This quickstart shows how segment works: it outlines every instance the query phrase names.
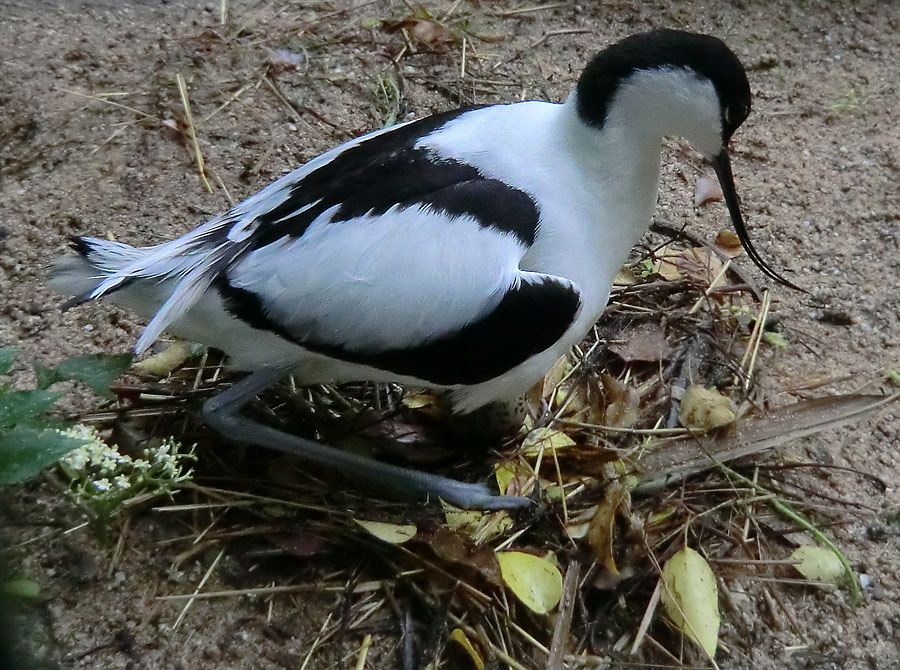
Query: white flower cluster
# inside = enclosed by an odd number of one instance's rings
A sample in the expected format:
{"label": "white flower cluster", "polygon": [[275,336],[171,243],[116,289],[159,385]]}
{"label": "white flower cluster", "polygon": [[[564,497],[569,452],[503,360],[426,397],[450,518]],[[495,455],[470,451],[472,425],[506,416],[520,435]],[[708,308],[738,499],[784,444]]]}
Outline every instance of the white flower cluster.
{"label": "white flower cluster", "polygon": [[79,498],[95,503],[117,503],[139,493],[170,493],[180,483],[190,478],[191,470],[185,469],[184,461],[193,460],[193,448],[183,452],[181,443],[167,437],[158,447],[145,449],[143,458],[135,458],[122,454],[105,443],[93,427],[79,424],[60,432],[67,436],[87,442],[60,459],[59,465],[70,481],[70,487]]}

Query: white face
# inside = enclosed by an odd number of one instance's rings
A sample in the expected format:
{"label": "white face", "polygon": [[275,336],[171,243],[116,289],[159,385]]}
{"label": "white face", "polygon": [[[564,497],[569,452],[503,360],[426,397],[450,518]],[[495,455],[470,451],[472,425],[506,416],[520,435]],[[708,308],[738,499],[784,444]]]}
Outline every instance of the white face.
{"label": "white face", "polygon": [[712,83],[708,79],[700,77],[693,71],[685,68],[667,67],[637,72],[621,85],[609,109],[606,124],[632,128],[658,137],[681,136],[688,140],[695,149],[709,159],[722,151],[722,130],[719,98]]}

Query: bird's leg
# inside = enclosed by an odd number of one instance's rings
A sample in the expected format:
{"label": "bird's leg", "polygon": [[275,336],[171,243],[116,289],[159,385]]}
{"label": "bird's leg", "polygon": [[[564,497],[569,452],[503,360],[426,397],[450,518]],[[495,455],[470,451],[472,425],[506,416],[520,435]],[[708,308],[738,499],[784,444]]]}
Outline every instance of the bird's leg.
{"label": "bird's leg", "polygon": [[225,391],[209,399],[204,405],[202,412],[205,423],[224,436],[237,441],[279,450],[342,472],[355,480],[365,482],[385,491],[407,497],[416,497],[435,500],[440,499],[460,508],[486,510],[520,508],[530,505],[530,498],[492,494],[485,484],[470,484],[436,475],[390,465],[342,451],[311,440],[292,435],[258,423],[240,414],[240,410],[256,395],[270,387],[290,371],[285,368],[272,368],[255,371]]}

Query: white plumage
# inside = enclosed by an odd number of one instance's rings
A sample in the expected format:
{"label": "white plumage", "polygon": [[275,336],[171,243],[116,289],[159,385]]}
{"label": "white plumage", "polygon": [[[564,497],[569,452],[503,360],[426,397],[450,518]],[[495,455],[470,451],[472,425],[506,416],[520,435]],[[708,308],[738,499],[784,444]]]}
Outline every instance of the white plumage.
{"label": "white plumage", "polygon": [[[604,310],[616,271],[650,222],[657,195],[661,139],[670,134],[683,135],[716,166],[736,228],[752,259],[779,281],[751,247],[740,215],[726,152],[727,141],[749,112],[749,87],[739,61],[716,39],[669,30],[631,37],[596,56],[565,103],[527,102],[458,111],[378,131],[341,145],[287,175],[225,213],[176,240],[143,249],[89,238],[77,242],[81,255],[59,261],[51,282],[58,290],[87,299],[105,297],[136,311],[150,321],[136,347],[141,353],[163,330],[222,349],[240,369],[265,371],[266,380],[291,369],[301,383],[359,380],[395,380],[449,391],[457,409],[464,412],[526,392],[558,358],[583,337]],[[498,505],[496,497],[489,501],[460,500],[465,505]]]}

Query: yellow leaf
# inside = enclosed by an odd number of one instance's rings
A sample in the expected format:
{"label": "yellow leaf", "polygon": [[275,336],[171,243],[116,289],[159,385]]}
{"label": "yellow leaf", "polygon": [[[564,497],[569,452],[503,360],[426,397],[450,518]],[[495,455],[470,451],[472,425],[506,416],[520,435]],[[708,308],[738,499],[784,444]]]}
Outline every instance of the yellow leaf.
{"label": "yellow leaf", "polygon": [[546,453],[553,450],[557,450],[573,446],[576,444],[568,435],[560,431],[548,428],[539,428],[531,431],[526,437],[522,445],[522,454],[529,456],[535,456],[542,450]]}
{"label": "yellow leaf", "polygon": [[406,396],[401,400],[401,404],[410,409],[419,409],[431,406],[435,400],[433,396],[426,394],[412,394]]}
{"label": "yellow leaf", "polygon": [[401,544],[413,538],[417,533],[417,526],[409,524],[398,524],[383,522],[362,520],[353,518],[353,521],[379,539],[390,544]]}
{"label": "yellow leaf", "polygon": [[465,632],[456,627],[451,634],[450,638],[460,644],[472,660],[476,670],[484,670],[485,664],[480,652],[468,638]]}
{"label": "yellow leaf", "polygon": [[681,278],[681,274],[676,264],[676,259],[680,256],[680,252],[666,245],[655,252],[654,256],[657,260],[654,271],[664,279],[671,281]]}
{"label": "yellow leaf", "polygon": [[841,585],[845,580],[845,573],[843,565],[837,555],[830,549],[814,546],[801,546],[793,551],[790,558],[800,562],[794,566],[804,577],[810,580],[830,584]]}
{"label": "yellow leaf", "polygon": [[671,621],[686,635],[701,647],[711,659],[715,656],[720,619],[718,608],[718,594],[715,576],[705,559],[698,553],[689,547],[685,547],[670,558],[665,565],[662,572],[663,587],[661,597],[666,612]]}
{"label": "yellow leaf", "polygon": [[161,377],[166,375],[183,365],[190,356],[190,351],[191,347],[190,342],[183,340],[178,340],[162,351],[143,360],[133,364],[133,368],[143,373]]}
{"label": "yellow leaf", "polygon": [[637,281],[637,277],[633,271],[630,268],[624,267],[619,270],[614,279],[614,285],[621,286],[634,285]]}
{"label": "yellow leaf", "polygon": [[557,605],[562,595],[563,578],[558,568],[550,561],[527,553],[515,551],[504,551],[497,554],[503,580],[520,601],[533,611],[539,614],[547,613]]}
{"label": "yellow leaf", "polygon": [[527,464],[516,461],[509,461],[501,464],[495,464],[494,468],[499,492],[503,495],[529,495],[532,489],[533,477],[533,471]]}
{"label": "yellow leaf", "polygon": [[447,527],[451,530],[456,532],[459,531],[472,532],[477,528],[485,514],[484,512],[475,510],[464,510],[457,508],[442,501]]}
{"label": "yellow leaf", "polygon": [[679,415],[679,422],[686,428],[705,431],[731,423],[735,418],[735,413],[732,407],[731,400],[714,389],[707,389],[700,385],[692,385],[686,389]]}

